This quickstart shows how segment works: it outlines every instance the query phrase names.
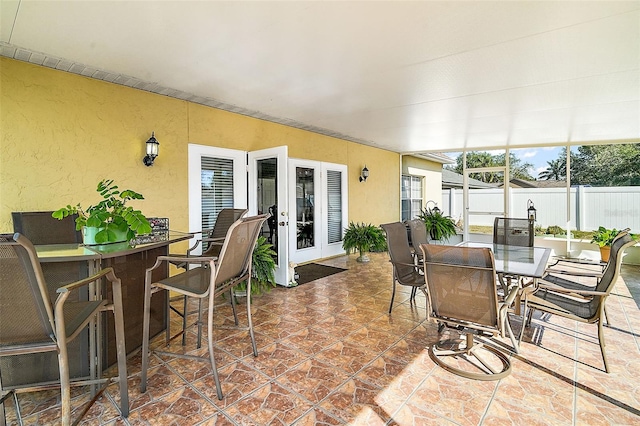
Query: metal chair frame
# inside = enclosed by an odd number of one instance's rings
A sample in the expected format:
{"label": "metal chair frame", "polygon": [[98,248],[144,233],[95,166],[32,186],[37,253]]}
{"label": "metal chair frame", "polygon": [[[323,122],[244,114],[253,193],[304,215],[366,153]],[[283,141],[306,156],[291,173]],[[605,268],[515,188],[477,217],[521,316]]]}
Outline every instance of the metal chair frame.
{"label": "metal chair frame", "polygon": [[408,242],[407,231],[403,222],[397,222],[380,225],[385,232],[387,240],[388,253],[393,266],[392,293],[389,309],[389,314],[391,313],[396,292],[396,284],[412,287],[412,295],[409,300],[414,301],[414,289],[420,289],[427,297],[426,286],[424,280],[424,276],[421,272],[422,265],[416,264]]}
{"label": "metal chair frame", "polygon": [[[213,346],[213,319],[216,297],[228,292],[231,301],[236,326],[239,326],[235,308],[235,302],[232,293],[233,288],[246,280],[246,298],[248,326],[254,356],[258,355],[253,328],[251,312],[251,276],[252,254],[264,223],[269,215],[265,214],[241,219],[233,223],[227,233],[219,257],[197,257],[184,259],[191,264],[199,264],[198,266],[176,275],[156,282],[152,280],[152,272],[166,261],[170,262],[177,258],[170,256],[159,256],[155,264],[146,271],[144,307],[142,358],[142,368],[140,389],[144,394],[147,384],[147,373],[149,358],[149,340],[150,304],[152,294],[163,290],[176,292],[200,300],[208,297],[208,316],[207,321],[208,339],[208,358],[192,355],[158,351],[155,353],[210,362],[216,386],[217,396],[221,400],[223,396],[215,361]],[[238,253],[233,251],[234,240],[240,236],[247,242],[245,251]],[[202,331],[202,310],[198,310],[198,337]],[[168,326],[165,343],[169,345],[170,333]],[[236,268],[230,267],[237,259],[241,261]]]}
{"label": "metal chair frame", "polygon": [[[429,346],[429,354],[433,361],[448,371],[464,377],[479,380],[498,380],[510,374],[511,367],[508,357],[497,349],[485,344],[474,341],[474,336],[484,334],[505,336],[506,330],[512,343],[514,352],[518,354],[518,343],[509,324],[508,317],[509,308],[517,296],[517,288],[512,288],[502,304],[498,302],[495,265],[493,254],[489,248],[472,248],[423,244],[420,247],[423,253],[423,259],[428,298],[428,319],[439,324],[439,333],[443,326],[452,328],[466,335],[465,345],[461,346],[459,341],[444,340]],[[447,363],[445,359],[451,356],[466,361],[480,372],[470,371]],[[480,356],[481,350],[485,350],[501,362],[502,368],[498,371]],[[478,278],[485,288],[473,288],[468,285],[473,284],[469,277]],[[463,300],[452,302],[451,298],[457,294],[467,294]],[[487,298],[479,297],[490,293],[494,295]],[[481,319],[476,318],[482,313]]]}
{"label": "metal chair frame", "polygon": [[[61,387],[61,423],[66,426],[71,423],[71,402],[70,387],[105,383],[105,385],[82,410],[74,424],[80,420],[104,390],[107,384],[113,382],[114,378],[101,378],[96,366],[97,355],[95,338],[90,338],[90,379],[70,380],[67,343],[75,339],[86,326],[93,327],[100,312],[110,311],[114,314],[118,372],[118,377],[121,399],[120,410],[123,417],[127,417],[129,413],[128,393],[121,281],[115,275],[112,268],[106,268],[89,277],[58,288],[55,303],[51,304],[43,273],[34,247],[26,237],[18,233],[11,235],[0,235],[0,247],[2,262],[9,262],[15,259],[22,266],[31,287],[32,301],[39,314],[44,336],[48,334],[50,340],[26,341],[15,342],[16,338],[9,335],[4,339],[0,339],[0,357],[43,352],[58,352],[60,383],[45,383],[22,386],[4,387],[0,378],[0,391],[4,394],[0,400],[2,415],[0,424],[5,425],[4,401],[13,394],[17,416],[21,422],[17,393]],[[73,291],[79,288],[104,279],[111,283],[113,294],[113,303],[103,300],[97,300],[86,302],[73,302],[82,309],[74,310],[76,316],[71,316],[71,311],[65,309],[65,302]],[[2,279],[18,279],[4,272]]]}

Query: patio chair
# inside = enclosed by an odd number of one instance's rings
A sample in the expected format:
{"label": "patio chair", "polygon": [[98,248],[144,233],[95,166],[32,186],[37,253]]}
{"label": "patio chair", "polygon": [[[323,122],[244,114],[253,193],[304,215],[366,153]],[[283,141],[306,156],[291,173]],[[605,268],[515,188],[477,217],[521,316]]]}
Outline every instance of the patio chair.
{"label": "patio chair", "polygon": [[[535,234],[534,231],[534,220],[525,218],[514,218],[496,217],[494,221],[493,234],[493,243],[497,244],[528,247],[533,247]],[[520,277],[511,275],[507,275],[499,273],[497,276],[503,291],[506,293],[514,280],[519,281]]]}
{"label": "patio chair", "polygon": [[[89,353],[84,356],[90,358],[90,380],[71,381],[67,344],[74,339],[104,311],[112,311],[115,318],[118,378],[121,399],[120,410],[123,417],[127,417],[129,412],[121,283],[111,268],[107,268],[92,276],[58,288],[55,303],[51,303],[48,290],[34,246],[26,237],[17,233],[0,235],[0,325],[0,357],[48,352],[58,352],[58,359],[60,383],[5,385],[12,382],[13,370],[0,372],[1,412],[4,421],[4,400],[13,394],[18,419],[20,416],[17,393],[46,389],[53,386],[61,387],[61,423],[68,426],[71,421],[71,401],[70,386],[81,386],[112,381],[112,379],[98,379],[96,368],[97,353],[94,339],[90,339]],[[67,300],[73,290],[104,279],[109,282],[113,291],[113,303],[104,300],[80,301]],[[96,399],[98,395],[80,412],[79,419],[86,413]],[[21,368],[30,368],[27,364]]]}
{"label": "patio chair", "polygon": [[[396,291],[396,284],[412,287],[412,294],[414,289],[420,289],[426,295],[426,286],[424,280],[424,276],[421,272],[421,265],[416,265],[408,240],[406,226],[401,222],[382,224],[381,227],[385,232],[390,260],[393,266],[393,276],[392,280],[393,284],[391,300],[389,308],[389,314],[391,313]],[[412,295],[410,300],[414,300]]]}
{"label": "patio chair", "polygon": [[619,275],[623,253],[626,248],[635,245],[635,241],[627,232],[616,240],[612,247],[610,260],[595,287],[590,287],[565,280],[553,280],[551,275],[540,281],[537,288],[524,288],[524,310],[527,320],[525,325],[530,325],[534,310],[557,315],[581,322],[598,325],[598,339],[606,373],[610,371],[607,361],[605,350],[605,343],[603,329],[603,321],[606,317],[605,312],[605,303]]}
{"label": "patio chair", "polygon": [[[406,223],[409,228],[411,239],[411,245],[416,262],[420,267],[422,264],[422,252],[420,248],[420,244],[428,244],[428,237],[424,221],[417,219],[407,220]],[[414,299],[417,291],[417,287],[413,287],[411,294],[411,299]]]}
{"label": "patio chair", "polygon": [[[567,260],[563,259],[559,260],[553,267],[547,268],[543,277],[544,281],[564,289],[582,291],[593,291],[599,283],[608,267],[615,268],[617,262],[621,262],[622,258],[623,242],[622,237],[628,234],[629,228],[619,232],[614,239],[611,246],[611,251],[613,254],[603,266],[591,262],[587,263],[579,260],[575,262],[571,259]],[[559,269],[554,266],[565,263],[574,266],[579,266],[580,270],[572,269]],[[610,323],[605,302],[604,311],[604,318],[609,325]],[[594,266],[598,269],[583,270],[584,265]],[[577,282],[568,278],[578,278],[584,282]],[[590,283],[584,284],[585,279],[589,279]],[[577,293],[576,296],[581,297]]]}
{"label": "patio chair", "polygon": [[[169,262],[178,268],[187,269],[189,263],[185,261],[185,258],[195,257],[197,255],[191,254],[201,245],[208,244],[206,248],[202,254],[197,256],[211,257],[215,257],[219,256],[227,232],[231,225],[238,220],[246,215],[248,209],[223,208],[218,214],[213,229],[205,229],[195,234],[202,234],[202,238],[197,240],[196,243],[187,250],[186,254],[171,254],[169,255],[177,259]],[[170,304],[169,308],[183,318],[183,329],[185,329],[188,314],[187,307],[187,297],[183,295],[183,310],[181,312]],[[201,299],[198,299],[198,311],[202,310]],[[185,345],[185,336],[183,333],[182,340],[182,344]],[[201,345],[200,336],[198,339],[198,349]]]}
{"label": "patio chair", "polygon": [[[608,262],[563,257],[556,257],[555,262],[546,270],[550,273],[554,273],[597,278],[601,277],[604,270],[610,262],[610,258]],[[611,243],[612,250],[615,242],[625,234],[630,233],[630,228],[626,228],[618,232],[618,233]],[[558,269],[557,266],[573,267],[574,269],[569,270],[563,269]],[[579,267],[579,271],[575,269]]]}
{"label": "patio chair", "polygon": [[[162,290],[173,291],[183,295],[201,300],[208,297],[207,337],[209,358],[157,351],[157,353],[206,361],[210,361],[219,400],[223,398],[222,389],[218,378],[213,349],[214,336],[213,325],[214,306],[216,298],[226,293],[230,296],[236,326],[239,326],[232,289],[246,280],[246,298],[248,325],[254,356],[258,355],[253,329],[251,313],[251,270],[253,249],[261,232],[262,227],[268,216],[267,214],[240,219],[230,226],[218,258],[212,257],[204,257],[186,258],[187,262],[197,266],[177,275],[154,282],[152,278],[153,271],[165,262],[175,260],[170,256],[159,256],[153,267],[147,269],[145,284],[143,334],[141,392],[146,392],[149,351],[149,338],[150,306],[152,294]],[[202,332],[201,309],[198,313],[198,337]],[[168,346],[170,331],[167,325],[166,343]],[[182,333],[187,332],[183,327]]]}
{"label": "patio chair", "polygon": [[493,254],[489,248],[473,248],[422,244],[424,266],[429,304],[428,319],[439,323],[465,335],[465,342],[458,340],[442,340],[429,347],[429,354],[433,361],[448,371],[464,377],[479,380],[498,380],[508,375],[511,370],[510,361],[504,353],[492,346],[474,341],[474,335],[500,336],[504,337],[506,332],[511,340],[514,352],[518,353],[518,345],[510,326],[507,315],[510,306],[516,298],[518,288],[512,288],[503,302],[499,303],[496,288],[496,275]]}

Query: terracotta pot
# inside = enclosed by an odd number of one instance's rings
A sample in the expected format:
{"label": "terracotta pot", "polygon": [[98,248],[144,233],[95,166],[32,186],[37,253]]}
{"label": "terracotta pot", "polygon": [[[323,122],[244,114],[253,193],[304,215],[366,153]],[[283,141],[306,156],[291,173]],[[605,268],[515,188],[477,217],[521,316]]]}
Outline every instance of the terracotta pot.
{"label": "terracotta pot", "polygon": [[601,259],[604,262],[608,262],[610,255],[611,246],[602,246],[604,247],[600,247]]}

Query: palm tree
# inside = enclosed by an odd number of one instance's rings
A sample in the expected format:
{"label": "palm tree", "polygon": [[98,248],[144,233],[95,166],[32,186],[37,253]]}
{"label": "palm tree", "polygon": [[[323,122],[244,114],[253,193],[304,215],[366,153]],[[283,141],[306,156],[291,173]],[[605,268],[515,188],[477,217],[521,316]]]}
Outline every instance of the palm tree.
{"label": "palm tree", "polygon": [[546,170],[542,171],[539,175],[539,179],[550,180],[563,180],[566,175],[566,163],[561,159],[554,159],[556,160],[547,161],[548,166]]}

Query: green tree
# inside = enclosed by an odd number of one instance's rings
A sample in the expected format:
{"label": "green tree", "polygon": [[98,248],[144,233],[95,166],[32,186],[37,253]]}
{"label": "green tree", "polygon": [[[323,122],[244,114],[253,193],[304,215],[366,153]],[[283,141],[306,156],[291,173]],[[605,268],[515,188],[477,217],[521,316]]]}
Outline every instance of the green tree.
{"label": "green tree", "polygon": [[[467,152],[467,168],[478,168],[503,166],[505,163],[505,154],[492,155],[487,152]],[[533,165],[529,163],[523,162],[511,152],[509,157],[510,169],[510,177],[528,180],[534,180],[530,173]],[[492,172],[479,172],[477,173],[469,173],[471,178],[488,183],[499,183],[503,182],[504,177],[502,173]],[[456,158],[456,165],[448,169],[461,174],[463,173],[463,153]]]}
{"label": "green tree", "polygon": [[[598,145],[580,146],[571,151],[571,184],[576,185],[607,186],[627,186],[640,185],[640,144],[613,144],[609,145]],[[556,159],[548,162],[549,166],[545,172],[541,173],[540,177],[547,179],[547,174],[553,174],[552,167],[558,167],[561,179],[566,179],[566,149],[565,147]]]}
{"label": "green tree", "polygon": [[558,180],[558,181],[566,179],[566,161],[562,158],[558,158],[554,160],[547,161],[548,167],[544,171],[539,174],[538,178],[546,180]]}

